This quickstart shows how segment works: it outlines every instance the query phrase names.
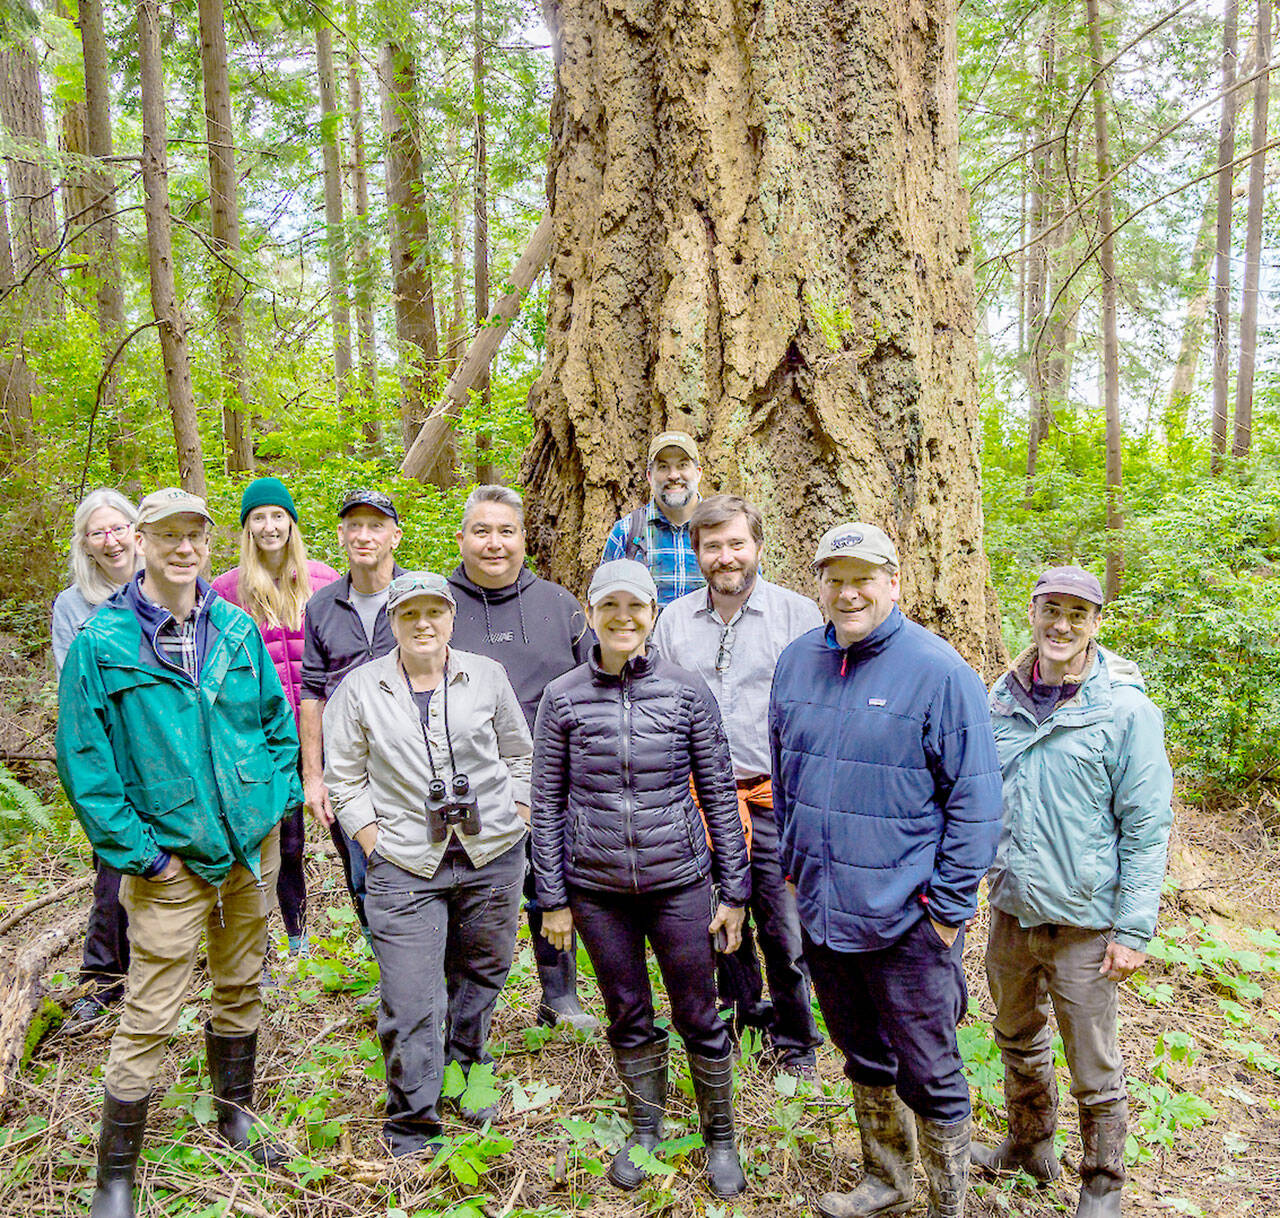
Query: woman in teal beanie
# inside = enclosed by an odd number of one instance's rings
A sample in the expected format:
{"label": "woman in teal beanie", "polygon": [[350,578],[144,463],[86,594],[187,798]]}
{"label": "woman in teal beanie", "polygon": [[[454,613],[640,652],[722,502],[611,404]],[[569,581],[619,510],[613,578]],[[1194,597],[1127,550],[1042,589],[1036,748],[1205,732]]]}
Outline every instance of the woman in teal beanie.
{"label": "woman in teal beanie", "polygon": [[[312,593],[338,578],[338,573],[324,563],[310,560],[299,526],[297,508],[287,487],[276,477],[262,477],[250,483],[243,491],[240,516],[242,527],[240,564],[213,580],[214,591],[249,612],[260,629],[294,714],[298,718],[305,604]],[[305,835],[302,806],[290,810],[281,825],[281,866],[276,890],[292,956],[304,950],[306,891],[302,857]]]}

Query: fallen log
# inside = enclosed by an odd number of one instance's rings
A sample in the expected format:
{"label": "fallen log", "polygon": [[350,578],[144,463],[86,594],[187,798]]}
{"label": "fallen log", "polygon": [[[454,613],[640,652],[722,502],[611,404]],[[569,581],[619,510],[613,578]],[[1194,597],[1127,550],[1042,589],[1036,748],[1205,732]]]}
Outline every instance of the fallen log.
{"label": "fallen log", "polygon": [[77,892],[92,886],[95,880],[94,873],[67,884],[23,906],[0,920],[0,936],[6,933],[30,914]]}
{"label": "fallen log", "polygon": [[82,932],[85,918],[79,914],[41,932],[25,949],[0,954],[0,1101],[6,1096],[9,1082],[23,1058],[29,1025],[46,991],[43,974],[49,962]]}

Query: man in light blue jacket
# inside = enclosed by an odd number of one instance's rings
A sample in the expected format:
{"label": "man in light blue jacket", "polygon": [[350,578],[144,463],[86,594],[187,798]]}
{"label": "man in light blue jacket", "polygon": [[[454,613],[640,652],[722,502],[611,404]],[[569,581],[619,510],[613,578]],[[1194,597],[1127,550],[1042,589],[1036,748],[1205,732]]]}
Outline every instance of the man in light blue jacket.
{"label": "man in light blue jacket", "polygon": [[1171,822],[1172,775],[1164,747],[1162,714],[1147,697],[1136,665],[1096,645],[1104,600],[1098,579],[1077,566],[1046,570],[1034,587],[1029,615],[1034,643],[995,685],[990,702],[1003,779],[1003,825],[996,861],[989,874],[992,920],[986,959],[990,990],[997,1009],[993,1027],[1005,1063],[1009,1134],[997,1148],[973,1146],[972,1162],[990,1171],[1023,1169],[1045,1184],[1061,1172],[1053,1147],[1057,1098],[1048,1014],[1053,1003],[1080,1112],[1083,1150],[1078,1218],[1108,1218],[1120,1214],[1128,1101],[1117,1035],[1118,985],[1142,965],[1156,922]]}

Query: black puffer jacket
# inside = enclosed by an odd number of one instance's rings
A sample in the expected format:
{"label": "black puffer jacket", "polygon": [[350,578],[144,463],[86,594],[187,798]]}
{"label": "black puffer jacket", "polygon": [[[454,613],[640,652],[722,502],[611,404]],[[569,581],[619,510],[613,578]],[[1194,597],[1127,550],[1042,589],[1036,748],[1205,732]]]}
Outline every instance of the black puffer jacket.
{"label": "black puffer jacket", "polygon": [[[599,668],[597,646],[589,660],[548,684],[536,718],[532,804],[532,847],[539,905],[550,911],[568,904],[568,886],[616,892],[643,892],[685,886],[711,874],[720,887],[721,902],[742,907],[750,897],[750,875],[728,746],[717,704],[703,680],[650,651],[630,661],[618,677]],[[713,856],[688,784],[692,773],[714,848]]]}

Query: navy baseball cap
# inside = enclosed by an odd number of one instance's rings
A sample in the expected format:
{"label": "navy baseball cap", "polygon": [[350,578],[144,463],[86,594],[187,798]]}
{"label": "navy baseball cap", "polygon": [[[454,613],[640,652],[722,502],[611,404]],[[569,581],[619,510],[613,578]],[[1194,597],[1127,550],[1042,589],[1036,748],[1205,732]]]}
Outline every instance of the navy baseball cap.
{"label": "navy baseball cap", "polygon": [[391,518],[395,523],[399,524],[399,517],[392,498],[384,492],[367,488],[359,488],[348,491],[338,511],[339,518],[343,517],[350,511],[359,506],[369,507]]}

